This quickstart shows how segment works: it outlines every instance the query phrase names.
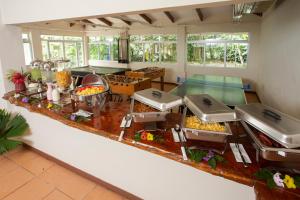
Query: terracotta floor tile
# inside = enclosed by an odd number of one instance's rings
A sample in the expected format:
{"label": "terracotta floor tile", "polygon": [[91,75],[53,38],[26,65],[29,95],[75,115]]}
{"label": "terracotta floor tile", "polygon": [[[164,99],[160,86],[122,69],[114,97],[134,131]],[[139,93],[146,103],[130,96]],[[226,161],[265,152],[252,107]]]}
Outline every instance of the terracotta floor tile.
{"label": "terracotta floor tile", "polygon": [[6,196],[13,191],[19,187],[23,185],[29,181],[33,178],[33,175],[26,170],[22,168],[19,168],[5,175],[0,177],[0,181],[1,185],[0,190],[0,199],[1,199]]}
{"label": "terracotta floor tile", "polygon": [[30,160],[35,159],[33,158],[41,157],[36,153],[35,153],[32,151],[24,149],[25,150],[15,152],[15,153],[8,154],[7,157],[15,162],[20,165],[23,166],[23,164]]}
{"label": "terracotta floor tile", "polygon": [[95,183],[76,174],[58,165],[55,165],[49,169],[44,173],[40,175],[41,178],[50,183],[56,186],[61,191],[69,196],[74,199],[82,199],[89,192],[94,188],[95,184]]}
{"label": "terracotta floor tile", "polygon": [[96,186],[84,199],[85,200],[123,200],[124,198],[118,194],[115,193],[103,187],[100,186]]}
{"label": "terracotta floor tile", "polygon": [[47,183],[39,178],[34,178],[29,182],[2,200],[39,200],[45,197],[49,194],[54,190],[54,186],[48,183]]}
{"label": "terracotta floor tile", "polygon": [[14,149],[9,151],[10,152],[6,152],[5,154],[3,154],[4,157],[8,157],[13,154],[24,150],[24,148],[21,144],[21,146],[18,146],[18,147]]}
{"label": "terracotta floor tile", "polygon": [[28,160],[23,162],[22,166],[26,169],[33,173],[35,175],[39,175],[48,169],[52,166],[54,165],[54,163],[47,159],[42,157],[36,157],[36,158]]}
{"label": "terracotta floor tile", "polygon": [[55,190],[45,198],[42,200],[73,200],[65,194],[60,191],[56,190]]}
{"label": "terracotta floor tile", "polygon": [[0,158],[0,177],[7,174],[8,173],[12,171],[17,169],[19,166],[17,164],[10,160],[4,157],[2,158]]}

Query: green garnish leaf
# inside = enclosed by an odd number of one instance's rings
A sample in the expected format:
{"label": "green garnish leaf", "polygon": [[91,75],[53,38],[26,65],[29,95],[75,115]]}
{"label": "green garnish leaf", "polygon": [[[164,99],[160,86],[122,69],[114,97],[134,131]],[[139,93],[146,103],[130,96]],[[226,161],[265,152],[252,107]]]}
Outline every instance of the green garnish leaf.
{"label": "green garnish leaf", "polygon": [[272,172],[266,169],[261,169],[255,173],[254,176],[257,178],[261,180],[265,180],[272,179],[273,181],[273,176]]}
{"label": "green garnish leaf", "polygon": [[294,183],[298,189],[299,187],[300,189],[300,177],[299,176],[295,176],[294,179]]}
{"label": "green garnish leaf", "polygon": [[188,150],[188,151],[190,155],[190,159],[195,162],[197,163],[201,162],[203,158],[207,155],[207,152],[206,152],[199,150]]}
{"label": "green garnish leaf", "polygon": [[140,141],[141,139],[141,134],[140,133],[136,133],[134,136],[134,140],[136,141]]}
{"label": "green garnish leaf", "polygon": [[215,155],[215,157],[216,161],[221,163],[225,161],[224,157],[223,157],[219,155]]}
{"label": "green garnish leaf", "polygon": [[217,162],[215,158],[213,156],[212,158],[208,160],[208,164],[210,165],[212,169],[216,169]]}
{"label": "green garnish leaf", "polygon": [[269,178],[268,180],[267,178],[267,186],[271,189],[272,189],[276,187],[276,183],[274,182],[273,178]]}

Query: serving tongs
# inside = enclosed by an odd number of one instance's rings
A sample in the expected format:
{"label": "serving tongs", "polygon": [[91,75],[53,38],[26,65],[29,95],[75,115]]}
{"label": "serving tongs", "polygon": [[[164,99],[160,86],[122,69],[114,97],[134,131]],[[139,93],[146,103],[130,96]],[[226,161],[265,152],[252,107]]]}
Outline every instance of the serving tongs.
{"label": "serving tongs", "polygon": [[125,125],[123,126],[119,136],[118,141],[122,141],[125,131],[126,128],[128,123],[131,119],[131,115],[130,114],[126,114],[125,119]]}
{"label": "serving tongs", "polygon": [[182,140],[180,132],[181,132],[181,129],[179,125],[177,124],[176,123],[174,130],[177,132],[179,140],[181,146],[181,150],[183,158],[183,160],[188,160],[185,147]]}

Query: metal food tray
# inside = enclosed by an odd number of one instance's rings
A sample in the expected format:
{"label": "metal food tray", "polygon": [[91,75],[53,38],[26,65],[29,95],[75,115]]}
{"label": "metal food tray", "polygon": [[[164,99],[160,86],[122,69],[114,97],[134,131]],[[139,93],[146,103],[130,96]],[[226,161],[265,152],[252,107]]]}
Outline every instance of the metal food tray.
{"label": "metal food tray", "polygon": [[186,138],[192,140],[198,140],[205,141],[222,143],[226,143],[227,139],[227,136],[232,135],[232,133],[230,127],[228,123],[224,123],[226,130],[225,132],[221,132],[204,130],[187,128],[185,126],[185,122],[184,125],[182,128],[185,133]]}
{"label": "metal food tray", "polygon": [[131,114],[133,118],[134,122],[153,122],[162,121],[166,121],[166,115],[170,113],[168,112],[148,112],[136,113],[136,112]]}
{"label": "metal food tray", "polygon": [[153,88],[149,88],[141,91],[135,92],[133,96],[133,99],[145,104],[149,106],[158,110],[163,111],[161,112],[167,111],[175,107],[179,106],[183,104],[183,101],[181,97],[170,94]]}
{"label": "metal food tray", "polygon": [[246,122],[271,138],[286,148],[300,148],[300,120],[294,118],[276,110],[275,109],[265,105],[257,103],[250,104],[237,106],[235,108],[237,114],[240,119]]}
{"label": "metal food tray", "polygon": [[260,141],[249,127],[245,122],[241,121],[241,123],[254,142],[254,148],[255,146],[257,152],[256,157],[257,162],[259,161],[259,157],[260,155],[263,159],[271,161],[281,161],[296,162],[300,162],[300,149],[293,149],[281,148],[269,147],[265,145]]}
{"label": "metal food tray", "polygon": [[207,94],[201,94],[199,95],[190,95],[184,96],[184,100],[183,100],[185,104],[193,114],[203,121],[208,122],[221,122],[232,121],[236,121],[236,112],[224,104],[216,100],[209,95]]}

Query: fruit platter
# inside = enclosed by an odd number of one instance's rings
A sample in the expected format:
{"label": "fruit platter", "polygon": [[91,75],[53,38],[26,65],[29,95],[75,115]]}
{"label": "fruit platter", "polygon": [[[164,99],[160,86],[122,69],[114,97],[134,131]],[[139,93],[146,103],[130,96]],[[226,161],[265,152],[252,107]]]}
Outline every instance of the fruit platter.
{"label": "fruit platter", "polygon": [[77,94],[75,95],[82,96],[87,96],[96,95],[102,93],[106,91],[106,89],[104,85],[85,85],[87,86],[82,86],[77,88],[75,92]]}
{"label": "fruit platter", "polygon": [[82,85],[77,87],[73,92],[74,100],[77,101],[82,102],[86,102],[87,106],[97,106],[95,105],[102,107],[106,101],[106,97],[109,91],[109,86],[105,79],[97,75],[91,74],[87,75],[82,79],[85,80]]}

